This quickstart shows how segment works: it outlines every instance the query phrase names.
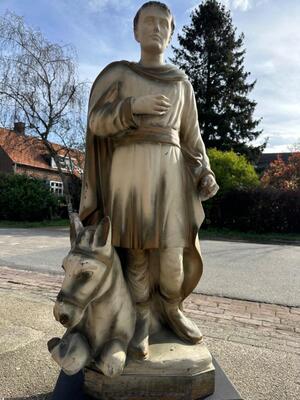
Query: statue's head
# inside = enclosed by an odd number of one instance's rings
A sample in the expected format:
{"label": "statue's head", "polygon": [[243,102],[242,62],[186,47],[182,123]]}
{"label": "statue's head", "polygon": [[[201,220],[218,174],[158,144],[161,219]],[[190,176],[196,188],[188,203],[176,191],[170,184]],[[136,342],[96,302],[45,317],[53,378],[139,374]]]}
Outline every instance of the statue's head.
{"label": "statue's head", "polygon": [[134,19],[134,29],[135,39],[140,43],[141,47],[149,52],[158,53],[156,52],[163,53],[170,41],[175,28],[174,18],[168,6],[163,3],[156,1],[149,1],[141,6],[137,12]]}

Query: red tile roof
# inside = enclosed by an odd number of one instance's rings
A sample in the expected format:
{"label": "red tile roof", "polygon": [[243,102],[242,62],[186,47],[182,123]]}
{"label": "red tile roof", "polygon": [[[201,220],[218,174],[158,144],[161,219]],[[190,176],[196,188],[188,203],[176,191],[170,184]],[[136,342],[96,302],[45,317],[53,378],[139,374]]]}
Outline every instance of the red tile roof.
{"label": "red tile roof", "polygon": [[[34,168],[41,168],[51,170],[53,171],[50,161],[49,153],[46,147],[41,140],[35,137],[19,134],[12,130],[0,128],[0,145],[14,163],[30,166]],[[77,160],[83,160],[83,154],[77,150],[73,150],[67,149],[58,144],[52,143],[55,150],[62,156],[69,155]]]}

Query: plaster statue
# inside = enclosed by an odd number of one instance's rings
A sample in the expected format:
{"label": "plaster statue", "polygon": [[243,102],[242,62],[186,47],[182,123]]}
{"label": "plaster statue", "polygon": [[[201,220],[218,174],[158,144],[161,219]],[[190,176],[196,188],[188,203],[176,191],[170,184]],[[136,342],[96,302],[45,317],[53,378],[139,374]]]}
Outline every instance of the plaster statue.
{"label": "plaster statue", "polygon": [[[204,216],[201,202],[213,196],[218,189],[200,133],[195,98],[192,86],[184,72],[164,62],[164,52],[170,41],[174,30],[174,19],[167,5],[153,1],[144,4],[137,13],[134,20],[134,35],[141,48],[140,62],[117,61],[110,64],[98,75],[92,87],[89,102],[85,168],[79,216],[84,227],[96,226],[107,215],[111,221],[111,243],[120,256],[123,270],[136,310],[136,326],[129,346],[132,353],[141,359],[149,358],[149,334],[164,324],[183,341],[194,344],[202,341],[202,335],[198,327],[183,314],[182,302],[196,286],[202,274],[202,262],[198,238],[198,231]],[[88,322],[93,330],[101,321]],[[125,353],[131,328],[127,328]],[[69,293],[80,289],[76,286],[69,286]],[[130,317],[127,323],[131,326],[134,317]],[[75,259],[75,265],[86,262]],[[126,303],[130,310],[130,301],[126,298]],[[122,295],[116,291],[116,298]]]}

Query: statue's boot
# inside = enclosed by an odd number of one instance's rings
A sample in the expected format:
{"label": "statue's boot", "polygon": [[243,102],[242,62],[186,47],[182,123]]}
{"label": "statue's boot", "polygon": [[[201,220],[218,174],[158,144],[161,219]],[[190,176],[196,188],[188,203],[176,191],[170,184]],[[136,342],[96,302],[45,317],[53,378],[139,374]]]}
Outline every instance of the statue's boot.
{"label": "statue's boot", "polygon": [[167,321],[170,327],[175,334],[180,338],[185,341],[189,342],[193,344],[199,343],[203,338],[202,333],[194,322],[187,318],[180,309],[181,300],[180,298],[174,299],[170,299],[162,296],[162,300]]}
{"label": "statue's boot", "polygon": [[149,302],[143,303],[136,303],[136,323],[135,332],[130,344],[130,353],[135,357],[141,359],[147,359],[149,356],[149,340],[150,318],[150,313]]}

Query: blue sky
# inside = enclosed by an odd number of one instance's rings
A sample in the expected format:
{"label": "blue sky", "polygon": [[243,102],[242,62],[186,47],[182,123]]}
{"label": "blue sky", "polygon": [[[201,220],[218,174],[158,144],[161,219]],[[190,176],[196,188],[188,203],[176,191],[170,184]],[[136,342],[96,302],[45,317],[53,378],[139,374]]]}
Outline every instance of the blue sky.
{"label": "blue sky", "polygon": [[[300,0],[221,0],[231,10],[234,24],[237,28],[238,33],[244,32],[246,52],[245,66],[247,71],[251,72],[251,79],[257,79],[257,84],[250,96],[257,101],[256,118],[263,118],[261,127],[264,131],[259,142],[265,137],[270,137],[266,152],[289,151],[289,146],[300,140]],[[133,37],[132,28],[132,20],[138,8],[145,1],[133,0],[0,0],[0,15],[7,9],[23,16],[27,24],[39,28],[49,40],[63,44],[72,43],[77,51],[80,77],[85,80],[92,81],[103,67],[111,61],[123,59],[138,61],[139,57],[139,48]],[[172,43],[176,46],[177,33],[189,22],[190,11],[200,3],[194,0],[171,0],[166,2],[172,10],[176,20],[176,29]],[[171,56],[172,52],[168,49],[167,56]]]}

